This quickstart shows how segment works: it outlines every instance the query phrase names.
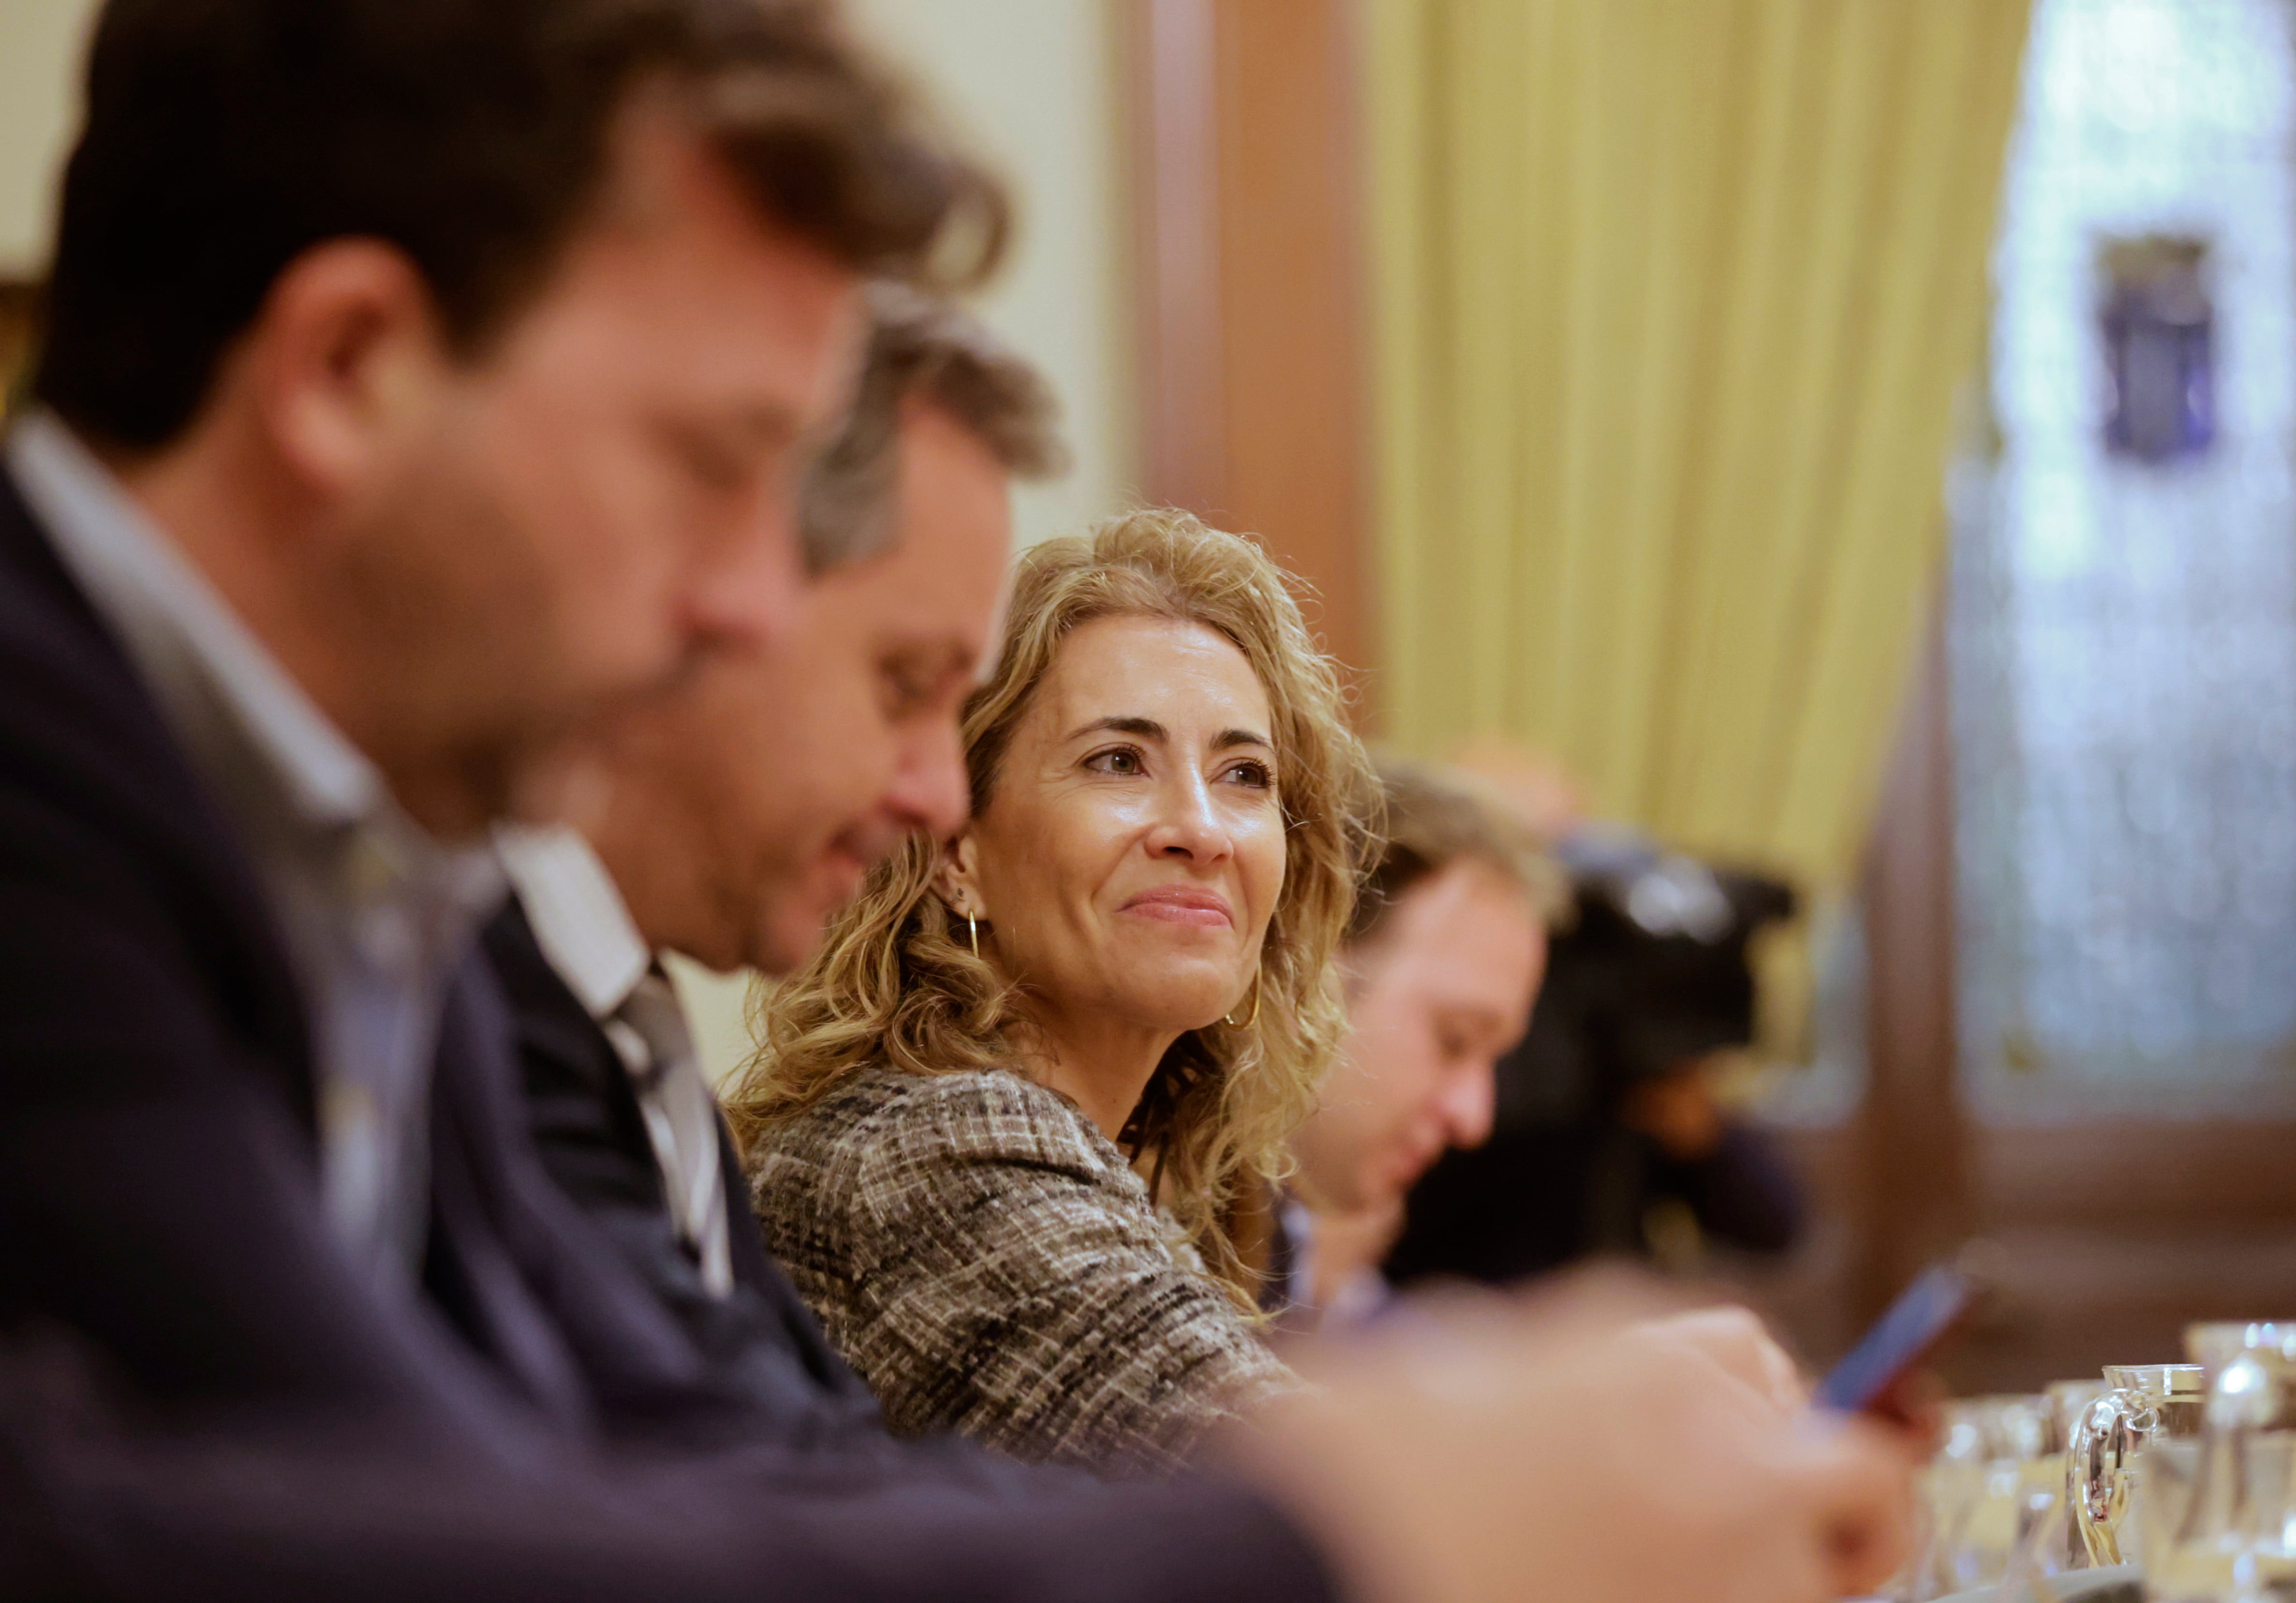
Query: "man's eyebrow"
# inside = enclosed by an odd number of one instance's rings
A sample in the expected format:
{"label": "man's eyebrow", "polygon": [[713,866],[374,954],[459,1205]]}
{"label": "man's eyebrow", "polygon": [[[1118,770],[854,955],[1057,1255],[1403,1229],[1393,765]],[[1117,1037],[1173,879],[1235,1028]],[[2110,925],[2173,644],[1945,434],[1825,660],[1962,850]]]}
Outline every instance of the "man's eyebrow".
{"label": "man's eyebrow", "polygon": [[883,659],[899,666],[904,671],[939,678],[958,675],[976,677],[980,656],[966,643],[945,640],[937,636],[919,637],[894,642],[883,654]]}
{"label": "man's eyebrow", "polygon": [[1065,739],[1072,740],[1095,732],[1106,732],[1128,733],[1155,740],[1163,740],[1168,739],[1168,731],[1160,724],[1145,716],[1130,716],[1104,717],[1090,721],[1071,732]]}
{"label": "man's eyebrow", "polygon": [[[813,438],[819,431],[796,410],[780,403],[760,402],[708,415],[666,418],[660,426],[674,438],[710,448],[746,452],[779,449],[793,443],[805,442],[808,450],[817,449]],[[824,445],[832,429],[819,441]]]}
{"label": "man's eyebrow", "polygon": [[731,421],[733,428],[752,441],[775,442],[800,438],[824,446],[836,436],[836,425],[807,418],[800,410],[782,402],[763,402],[742,406]]}

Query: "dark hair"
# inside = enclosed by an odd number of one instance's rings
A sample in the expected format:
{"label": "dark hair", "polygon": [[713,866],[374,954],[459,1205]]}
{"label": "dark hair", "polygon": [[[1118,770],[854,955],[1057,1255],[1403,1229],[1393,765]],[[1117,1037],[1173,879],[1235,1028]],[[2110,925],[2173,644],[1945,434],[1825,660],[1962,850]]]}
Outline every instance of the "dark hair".
{"label": "dark hair", "polygon": [[805,488],[800,519],[807,563],[816,573],[872,555],[890,539],[901,406],[912,395],[928,400],[983,445],[1009,473],[1026,478],[1048,478],[1066,470],[1069,456],[1057,433],[1058,405],[1049,384],[1032,364],[991,335],[980,323],[946,299],[897,284],[880,283],[871,289],[872,332],[866,361],[853,406],[840,434],[815,464]]}
{"label": "dark hair", "polygon": [[1501,805],[1477,794],[1471,778],[1383,755],[1377,761],[1384,808],[1382,848],[1358,896],[1344,945],[1355,945],[1378,935],[1396,904],[1414,886],[1464,860],[1478,862],[1522,890],[1542,919],[1552,924],[1568,908],[1567,883],[1534,835]]}
{"label": "dark hair", "polygon": [[599,193],[616,117],[639,88],[660,86],[777,222],[861,272],[953,284],[977,282],[1001,253],[1010,209],[997,184],[920,125],[918,107],[842,37],[825,6],[797,0],[110,0],[96,29],[86,73],[86,124],[66,170],[36,395],[86,434],[129,449],[163,446],[187,426],[210,388],[220,356],[255,317],[273,282],[300,252],[333,237],[374,237],[401,248],[422,274],[456,351],[475,356],[541,286]]}

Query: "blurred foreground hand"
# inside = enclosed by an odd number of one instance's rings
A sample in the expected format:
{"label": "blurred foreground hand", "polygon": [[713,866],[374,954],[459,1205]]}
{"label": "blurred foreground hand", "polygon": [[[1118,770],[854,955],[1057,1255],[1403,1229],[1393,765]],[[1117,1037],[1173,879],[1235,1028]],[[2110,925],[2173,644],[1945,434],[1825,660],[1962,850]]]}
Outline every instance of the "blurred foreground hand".
{"label": "blurred foreground hand", "polygon": [[1365,1603],[1489,1603],[1515,1599],[1597,1603],[1815,1603],[1878,1586],[1899,1564],[1907,1542],[1912,1467],[1904,1451],[1874,1427],[1783,1405],[1762,1359],[1742,1378],[1746,1329],[1705,1315],[1652,1320],[1648,1304],[1613,1287],[1583,1286],[1531,1304],[1493,1301],[1416,1318],[1398,1338],[1336,1346],[1309,1357],[1306,1369],[1321,1389],[1279,1405],[1233,1448],[1242,1465],[1316,1532]]}
{"label": "blurred foreground hand", "polygon": [[1772,1337],[1759,1317],[1742,1306],[1716,1306],[1642,1321],[1628,1328],[1628,1339],[1682,1345],[1693,1349],[1770,1403],[1783,1418],[1793,1415],[1807,1408],[1810,1393],[1795,1362]]}

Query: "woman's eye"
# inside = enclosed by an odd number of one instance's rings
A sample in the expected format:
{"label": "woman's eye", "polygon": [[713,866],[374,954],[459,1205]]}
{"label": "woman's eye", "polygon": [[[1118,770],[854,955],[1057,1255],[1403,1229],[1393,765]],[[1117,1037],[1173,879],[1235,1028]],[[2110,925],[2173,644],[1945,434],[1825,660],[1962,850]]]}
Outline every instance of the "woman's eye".
{"label": "woman's eye", "polygon": [[1230,781],[1253,789],[1272,789],[1275,784],[1275,774],[1267,765],[1256,761],[1245,761],[1234,765],[1226,772],[1225,777]]}
{"label": "woman's eye", "polygon": [[1144,772],[1141,755],[1136,749],[1119,748],[1095,754],[1086,759],[1085,765],[1090,771],[1121,775],[1135,775]]}

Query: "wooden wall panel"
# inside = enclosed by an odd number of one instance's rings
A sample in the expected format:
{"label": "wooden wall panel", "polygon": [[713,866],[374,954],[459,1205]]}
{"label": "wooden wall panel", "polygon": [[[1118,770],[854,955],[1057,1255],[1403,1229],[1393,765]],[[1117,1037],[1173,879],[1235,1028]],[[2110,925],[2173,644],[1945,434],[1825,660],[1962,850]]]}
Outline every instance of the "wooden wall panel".
{"label": "wooden wall panel", "polygon": [[27,378],[34,346],[38,291],[36,284],[25,280],[0,279],[0,417],[4,417],[12,403],[19,399],[19,388]]}
{"label": "wooden wall panel", "polygon": [[1374,667],[1366,500],[1363,308],[1353,8],[1343,0],[1130,0],[1144,494],[1259,536],[1276,558],[1320,593],[1316,623],[1332,651],[1357,670]]}
{"label": "wooden wall panel", "polygon": [[1222,362],[1216,0],[1128,0],[1136,242],[1136,282],[1144,495],[1215,518],[1228,508]]}
{"label": "wooden wall panel", "polygon": [[1951,1252],[1968,1234],[1972,1222],[1968,1132],[1957,1086],[1955,800],[1944,608],[1935,604],[1898,737],[1883,783],[1861,887],[1866,936],[1868,1083],[1856,1143],[1860,1194],[1851,1202],[1863,1238],[1849,1300],[1861,1320],[1873,1317],[1927,1264]]}

